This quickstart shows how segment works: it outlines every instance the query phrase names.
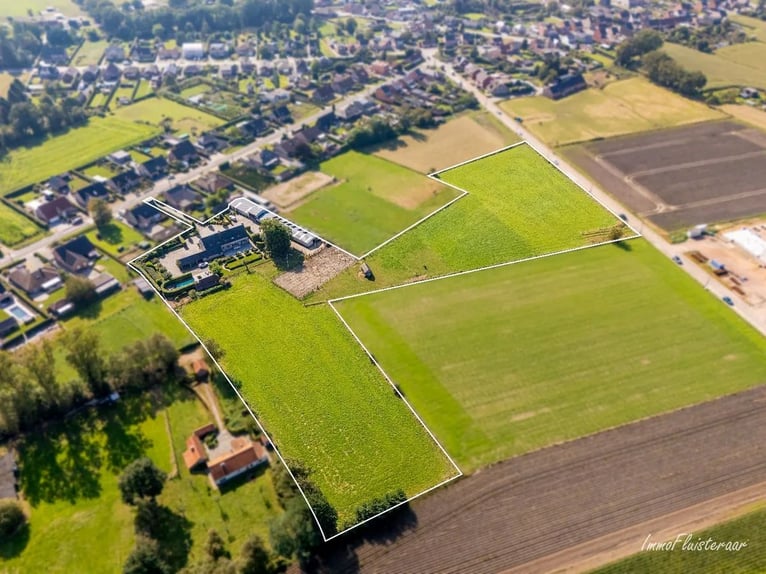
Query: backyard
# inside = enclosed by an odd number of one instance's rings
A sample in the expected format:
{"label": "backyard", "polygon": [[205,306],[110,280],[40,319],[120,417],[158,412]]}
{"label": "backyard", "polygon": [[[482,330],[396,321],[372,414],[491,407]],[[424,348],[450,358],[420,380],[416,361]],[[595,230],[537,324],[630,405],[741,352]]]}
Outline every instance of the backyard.
{"label": "backyard", "polygon": [[177,103],[171,100],[156,97],[145,99],[130,105],[122,107],[114,111],[114,116],[123,120],[128,120],[137,124],[146,124],[158,127],[164,120],[169,119],[172,123],[174,131],[181,133],[201,133],[222,125],[224,121],[214,116],[194,108]]}
{"label": "backyard", "polygon": [[87,126],[71,130],[65,134],[48,139],[36,146],[17,149],[7,154],[0,163],[0,193],[6,195],[24,186],[41,181],[63,172],[89,163],[110,153],[140,142],[157,134],[161,129],[155,125],[141,125],[115,117],[99,118],[91,118]]}
{"label": "backyard", "polygon": [[322,163],[320,167],[321,171],[337,180],[338,184],[323,187],[310,195],[296,207],[285,213],[289,218],[357,255],[365,253],[456,197],[460,194],[409,169],[377,157],[352,151]]}
{"label": "backyard", "polygon": [[255,533],[268,541],[268,520],[280,512],[269,470],[225,495],[211,489],[206,476],[189,474],[183,465],[182,455],[188,435],[195,429],[209,422],[211,417],[192,393],[178,386],[135,397],[125,396],[117,405],[85,412],[25,437],[19,448],[21,486],[30,509],[30,525],[26,535],[0,544],[0,569],[9,573],[34,572],[65,573],[79,571],[85,563],[89,572],[94,574],[119,572],[134,543],[133,510],[121,501],[117,481],[121,470],[136,457],[149,456],[164,472],[171,472],[174,460],[180,465],[178,476],[168,480],[158,502],[171,508],[163,541],[164,556],[177,566],[185,564],[189,544],[188,561],[192,563],[202,558],[208,529],[215,528],[235,554],[248,534]]}
{"label": "backyard", "polygon": [[523,453],[757,385],[766,378],[766,342],[742,320],[643,240],[637,239],[510,266],[344,300],[334,304],[462,468],[467,471]]}
{"label": "backyard", "polygon": [[528,145],[521,145],[441,173],[440,179],[470,192],[454,204],[368,257],[367,261],[375,276],[373,283],[358,279],[355,268],[341,274],[313,297],[328,298],[481,267],[583,246],[608,239],[610,230],[618,221],[613,216]]}
{"label": "backyard", "polygon": [[13,246],[42,233],[42,229],[31,220],[17,212],[7,205],[0,203],[0,243],[9,246]]}
{"label": "backyard", "polygon": [[721,118],[725,116],[701,103],[691,101],[650,83],[645,79],[637,77],[610,83],[602,89],[591,88],[558,101],[541,96],[527,97],[509,100],[500,104],[504,111],[513,117],[521,117],[526,128],[550,145],[557,146],[603,138]]}
{"label": "backyard", "polygon": [[355,518],[355,511],[361,504],[401,488],[410,497],[455,475],[456,471],[413,415],[374,367],[329,307],[324,305],[308,308],[278,288],[261,272],[234,277],[232,287],[225,291],[185,305],[181,310],[182,317],[204,339],[213,339],[224,352],[222,364],[285,458],[302,461],[311,471],[310,478],[338,513],[338,529]]}

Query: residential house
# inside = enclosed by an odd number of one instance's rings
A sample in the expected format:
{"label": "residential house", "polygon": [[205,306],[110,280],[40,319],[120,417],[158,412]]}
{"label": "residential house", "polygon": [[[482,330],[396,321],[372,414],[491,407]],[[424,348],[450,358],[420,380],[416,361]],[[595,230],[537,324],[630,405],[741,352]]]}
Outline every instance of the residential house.
{"label": "residential house", "polygon": [[318,118],[315,124],[317,128],[324,132],[328,132],[332,127],[338,123],[338,119],[335,112],[331,111]]}
{"label": "residential house", "polygon": [[297,156],[299,149],[306,144],[296,138],[290,138],[281,141],[274,147],[274,151],[280,158],[287,159]]}
{"label": "residential house", "polygon": [[248,250],[252,247],[246,228],[240,224],[200,238],[200,243],[201,249],[196,253],[181,258],[177,261],[180,271],[187,271],[196,267],[200,262],[205,261],[209,262],[220,257],[232,255]]}
{"label": "residential house", "polygon": [[335,98],[335,93],[332,86],[328,85],[323,85],[315,89],[313,93],[311,98],[313,102],[319,105],[325,104],[331,101]]}
{"label": "residential house", "polygon": [[214,194],[224,189],[229,190],[234,188],[232,181],[217,172],[211,172],[195,181],[195,185],[203,191],[209,194]]}
{"label": "residential house", "polygon": [[322,135],[322,130],[315,126],[313,127],[304,127],[299,131],[295,133],[294,138],[296,140],[300,143],[307,145],[310,145],[317,141]]}
{"label": "residential house", "polygon": [[587,88],[584,78],[579,72],[574,74],[567,74],[560,77],[555,81],[544,87],[543,94],[552,99],[557,100]]}
{"label": "residential house", "polygon": [[82,209],[87,210],[88,204],[91,199],[98,199],[109,200],[109,192],[106,186],[103,182],[95,182],[71,193],[77,203]]}
{"label": "residential house", "polygon": [[167,218],[165,214],[148,204],[141,203],[125,212],[124,216],[126,221],[132,226],[145,233],[149,233],[155,226],[159,224]]}
{"label": "residential house", "polygon": [[384,103],[392,105],[397,103],[399,101],[400,95],[398,91],[391,85],[385,84],[377,89],[375,92],[375,98]]}
{"label": "residential house", "polygon": [[35,210],[35,216],[48,226],[54,226],[63,221],[68,220],[76,215],[78,211],[76,207],[64,196],[57,196],[57,197],[45,203],[39,204]]}
{"label": "residential house", "polygon": [[250,470],[268,462],[268,453],[260,441],[252,441],[246,437],[236,437],[231,443],[232,451],[207,462],[210,480],[216,488],[220,488],[228,482]]}
{"label": "residential house", "polygon": [[120,69],[117,65],[112,62],[110,62],[104,69],[102,73],[102,79],[106,82],[110,83],[114,83],[118,82],[122,74]]}
{"label": "residential house", "polygon": [[125,60],[126,56],[125,48],[118,44],[111,44],[105,49],[104,54],[104,60],[107,62],[121,62]]}
{"label": "residential house", "polygon": [[333,79],[331,86],[333,91],[339,94],[346,94],[354,89],[354,81],[350,74],[336,74]]}
{"label": "residential house", "polygon": [[121,286],[120,282],[113,276],[107,273],[99,273],[96,277],[91,279],[97,296],[104,297],[113,291],[118,290]]}
{"label": "residential house", "polygon": [[141,179],[138,173],[133,169],[129,169],[116,175],[106,182],[107,187],[117,194],[125,195],[139,187],[141,183]]}
{"label": "residential house", "polygon": [[181,51],[184,59],[191,60],[199,60],[204,59],[206,54],[204,44],[200,43],[184,43],[181,48]]}
{"label": "residential house", "polygon": [[176,209],[183,212],[189,212],[203,209],[204,205],[203,195],[187,185],[179,185],[165,192],[164,199],[167,204]]}
{"label": "residential house", "polygon": [[212,58],[217,59],[224,59],[228,57],[230,53],[230,46],[226,43],[222,43],[217,42],[209,44],[209,53]]}
{"label": "residential house", "polygon": [[184,140],[174,145],[170,151],[168,156],[170,160],[179,163],[188,165],[196,163],[200,158],[197,148],[188,140]]}
{"label": "residential house", "polygon": [[63,244],[58,246],[53,249],[54,259],[57,265],[62,269],[71,273],[80,273],[84,271],[88,271],[93,267],[94,263],[100,256],[95,247],[86,236],[82,235],[70,240]]}
{"label": "residential house", "polygon": [[292,119],[291,114],[289,110],[286,105],[282,105],[274,108],[271,113],[271,117],[277,122],[283,124],[292,123]]}
{"label": "residential house", "polygon": [[262,136],[267,133],[270,129],[265,120],[261,117],[255,117],[255,118],[238,123],[236,126],[242,133],[253,138]]}
{"label": "residential house", "polygon": [[163,47],[158,50],[158,56],[159,60],[176,60],[180,58],[182,54],[182,50],[176,47],[172,48],[167,48]]}
{"label": "residential house", "polygon": [[362,117],[364,113],[364,109],[362,105],[359,101],[352,101],[348,106],[342,109],[337,112],[337,117],[346,122],[353,122],[357,120]]}
{"label": "residential house", "polygon": [[142,176],[154,180],[164,177],[169,172],[169,166],[165,157],[160,156],[155,158],[149,159],[138,166],[138,173]]}
{"label": "residential house", "polygon": [[224,138],[213,133],[207,132],[198,138],[196,144],[198,148],[202,149],[205,153],[210,154],[221,152],[226,149],[229,145],[228,141]]}
{"label": "residential house", "polygon": [[5,318],[0,318],[0,339],[7,337],[19,328],[18,322],[15,317],[9,316]]}
{"label": "residential house", "polygon": [[47,188],[56,193],[63,194],[69,193],[70,189],[69,183],[70,184],[71,177],[68,173],[62,175],[54,176],[49,179],[46,184]]}
{"label": "residential house", "polygon": [[99,70],[97,66],[89,65],[82,73],[82,81],[87,84],[93,83],[97,79],[99,74]]}
{"label": "residential house", "polygon": [[60,288],[63,284],[59,271],[52,267],[46,266],[31,271],[23,264],[14,268],[9,272],[8,277],[9,281],[16,287],[24,292],[31,298],[36,297],[44,293],[50,293]]}
{"label": "residential house", "polygon": [[130,153],[124,150],[119,150],[107,156],[109,160],[118,165],[121,166],[125,165],[131,162],[132,160]]}
{"label": "residential house", "polygon": [[264,149],[252,156],[253,160],[257,166],[270,170],[280,164],[280,157],[274,152],[268,149]]}

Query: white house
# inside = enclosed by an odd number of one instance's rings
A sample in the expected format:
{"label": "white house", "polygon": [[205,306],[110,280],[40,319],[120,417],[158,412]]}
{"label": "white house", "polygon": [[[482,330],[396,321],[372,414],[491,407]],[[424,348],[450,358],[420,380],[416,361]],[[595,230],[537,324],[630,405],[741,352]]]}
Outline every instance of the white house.
{"label": "white house", "polygon": [[182,46],[182,54],[184,59],[193,60],[199,60],[205,58],[205,48],[203,43],[184,43]]}

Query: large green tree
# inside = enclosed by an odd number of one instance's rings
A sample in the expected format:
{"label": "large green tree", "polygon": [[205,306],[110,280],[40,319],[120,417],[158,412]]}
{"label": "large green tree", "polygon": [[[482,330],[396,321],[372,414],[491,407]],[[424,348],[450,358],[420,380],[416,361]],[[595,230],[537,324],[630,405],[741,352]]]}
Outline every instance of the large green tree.
{"label": "large green tree", "polygon": [[150,459],[145,456],[136,460],[127,466],[120,477],[118,485],[121,493],[122,499],[125,503],[135,505],[139,499],[147,499],[154,500],[162,492],[166,477],[165,473],[158,469]]}
{"label": "large green tree", "polygon": [[76,328],[66,334],[64,338],[64,344],[67,351],[66,359],[69,364],[78,374],[82,380],[89,388],[94,396],[101,395],[109,390],[107,367],[98,333],[93,330],[86,330],[82,328]]}
{"label": "large green tree", "polygon": [[289,229],[282,223],[275,219],[265,219],[260,224],[260,228],[267,252],[272,259],[284,259],[289,255],[291,247],[291,235]]}

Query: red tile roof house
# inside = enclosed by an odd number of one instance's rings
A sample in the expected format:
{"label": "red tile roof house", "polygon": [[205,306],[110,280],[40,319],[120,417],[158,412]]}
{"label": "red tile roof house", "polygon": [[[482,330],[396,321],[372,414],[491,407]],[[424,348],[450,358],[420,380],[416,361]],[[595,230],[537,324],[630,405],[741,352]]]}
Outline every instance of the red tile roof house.
{"label": "red tile roof house", "polygon": [[213,487],[218,488],[234,478],[241,475],[250,470],[268,462],[269,458],[267,450],[260,441],[253,441],[248,437],[235,437],[230,442],[231,451],[208,461],[208,452],[203,442],[205,436],[217,430],[215,425],[211,423],[196,430],[186,441],[187,449],[183,454],[184,462],[190,471],[200,469],[205,464]]}
{"label": "red tile roof house", "polygon": [[208,462],[210,480],[217,489],[234,478],[268,461],[268,454],[262,443],[258,441],[254,442],[245,437],[236,437],[231,443],[232,451]]}

